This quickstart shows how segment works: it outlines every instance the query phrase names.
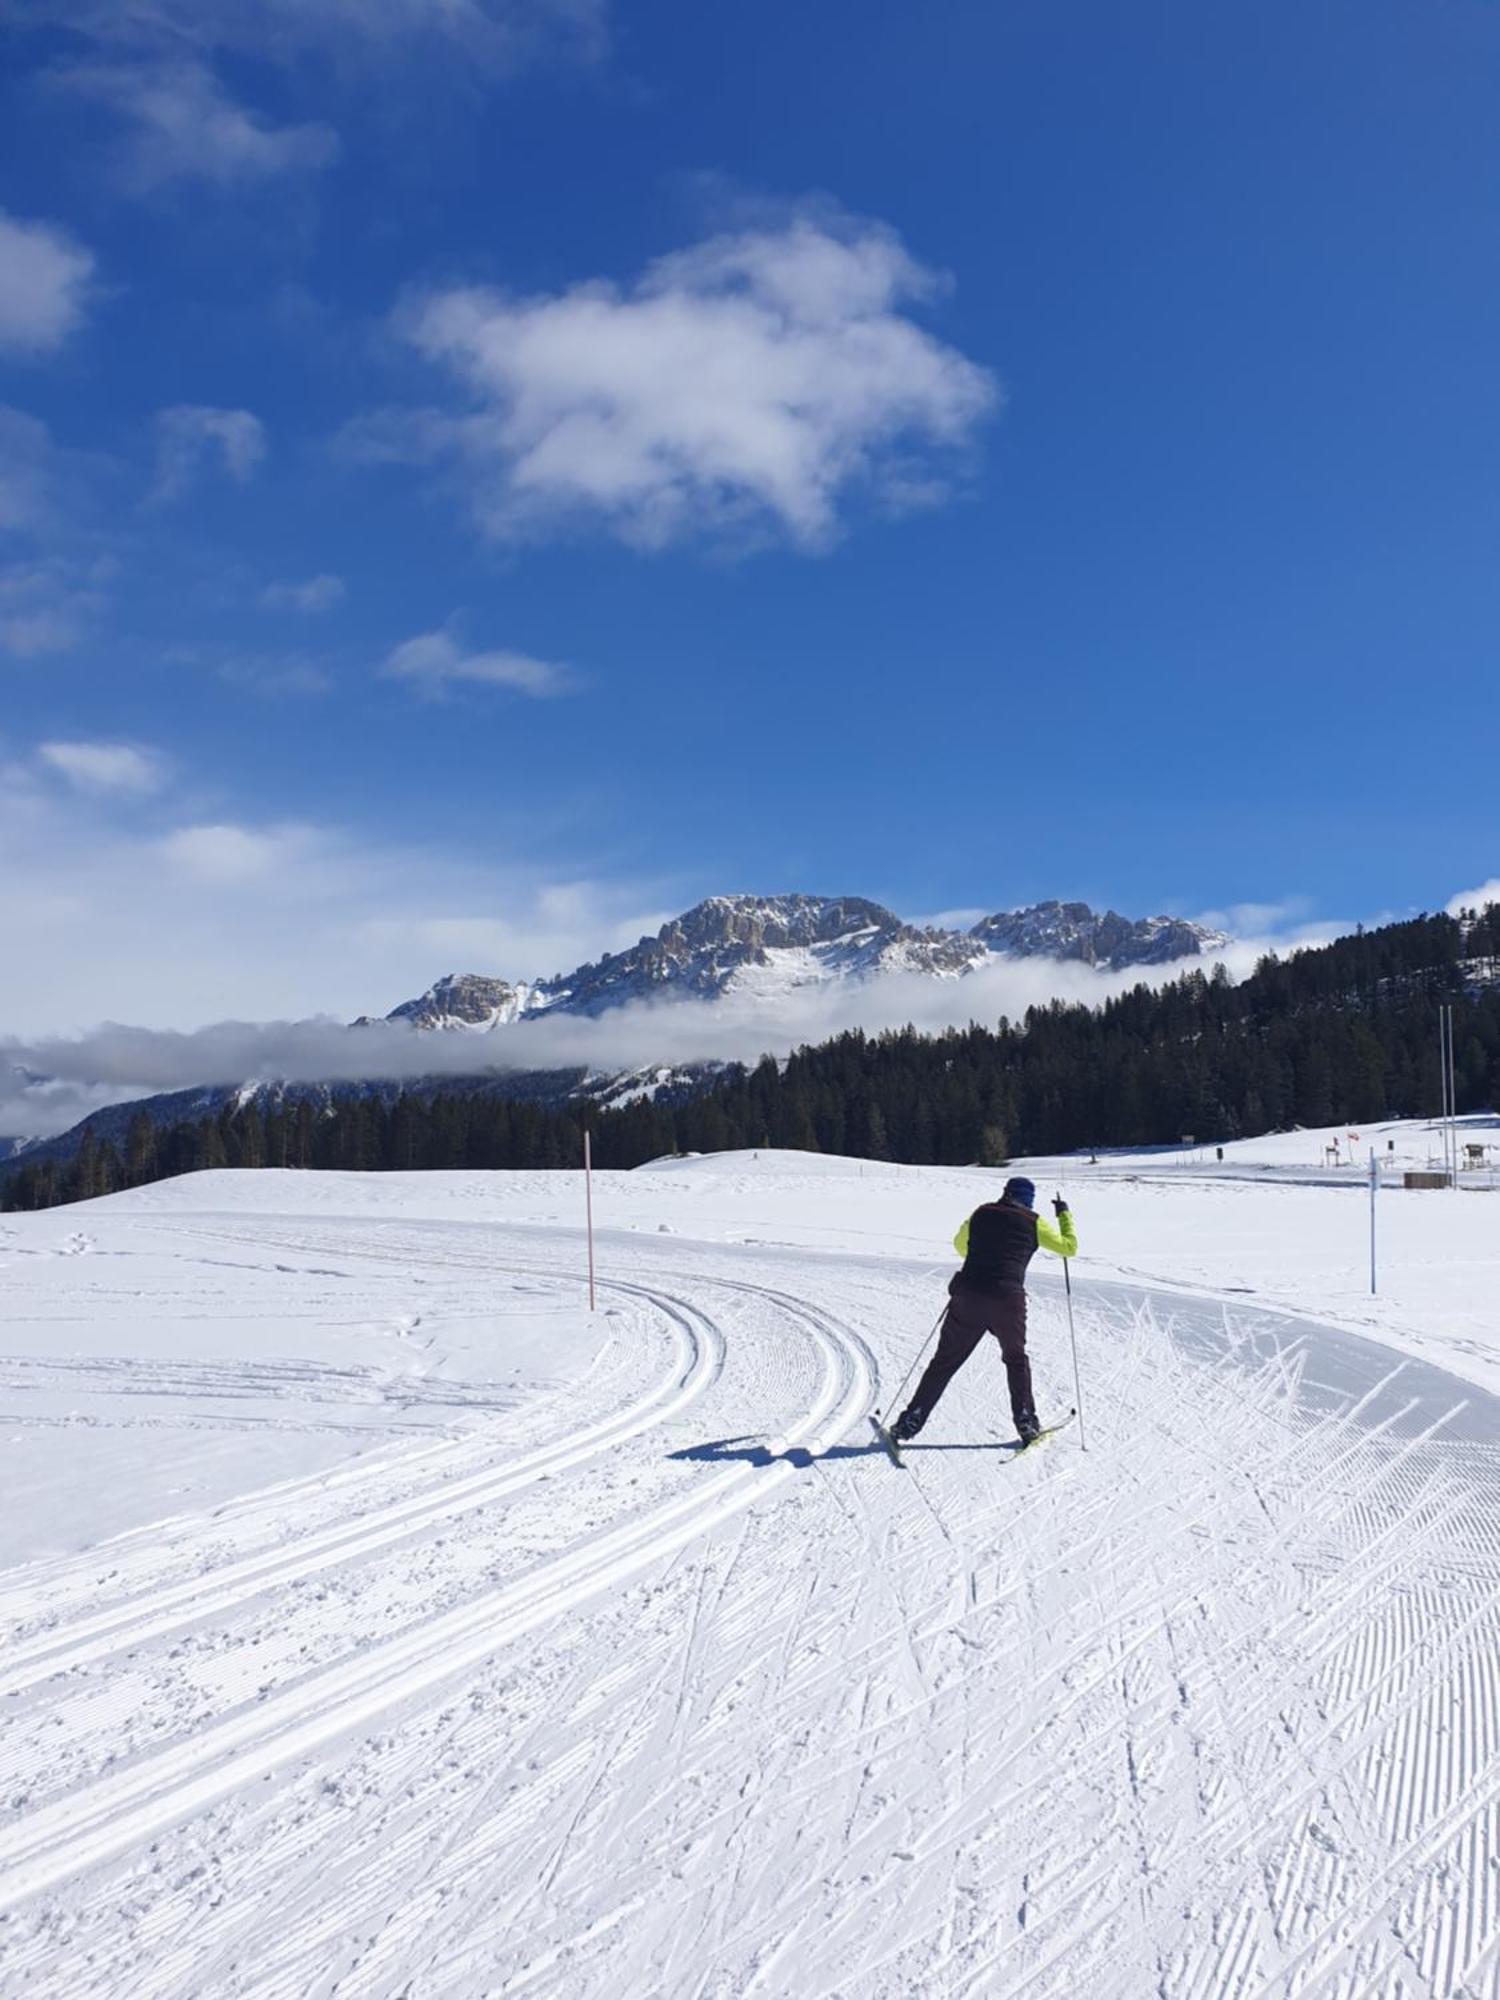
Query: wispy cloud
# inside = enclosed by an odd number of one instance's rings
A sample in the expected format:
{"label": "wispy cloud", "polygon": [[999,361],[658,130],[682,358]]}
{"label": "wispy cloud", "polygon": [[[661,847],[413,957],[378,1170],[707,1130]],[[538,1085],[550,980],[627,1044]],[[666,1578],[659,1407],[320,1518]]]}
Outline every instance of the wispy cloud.
{"label": "wispy cloud", "polygon": [[945,466],[999,402],[992,376],[920,327],[906,309],[930,300],[942,287],[885,226],[820,209],[771,226],[718,236],[652,263],[630,287],[594,280],[553,296],[517,297],[478,288],[450,288],[407,303],[397,325],[417,350],[449,371],[468,399],[453,411],[376,412],[345,432],[344,447],[364,457],[440,461],[461,479],[482,528],[499,537],[531,535],[589,522],[649,549],[705,534],[742,539],[774,534],[808,550],[826,546],[839,530],[847,502],[861,492],[890,507],[930,504],[946,492]]}
{"label": "wispy cloud", "polygon": [[0,565],[0,649],[23,660],[68,650],[76,646],[105,601],[102,584],[114,567],[108,561],[49,557]]}
{"label": "wispy cloud", "polygon": [[1253,948],[1260,952],[1293,950],[1325,943],[1352,930],[1357,919],[1314,917],[1312,898],[1299,894],[1263,901],[1247,901],[1196,913],[1191,920],[1208,928],[1226,932],[1246,949]]}
{"label": "wispy cloud", "polygon": [[63,477],[63,456],[57,449],[43,421],[12,407],[0,405],[0,530],[28,534],[46,526],[57,511]]}
{"label": "wispy cloud", "polygon": [[259,419],[247,410],[184,405],[161,410],[157,417],[157,474],[153,497],[159,503],[179,497],[192,486],[206,466],[218,466],[234,483],[245,484],[265,457],[267,446],[265,428]]}
{"label": "wispy cloud", "polygon": [[168,769],[157,790],[86,787],[31,752],[13,751],[0,762],[0,1033],[68,1032],[106,1015],[185,1027],[217,1019],[382,1013],[447,971],[475,969],[519,978],[560,971],[656,930],[679,899],[656,884],[511,860],[503,815],[497,822],[496,857],[424,841],[416,831],[371,837],[332,823],[236,810],[207,773]]}
{"label": "wispy cloud", "polygon": [[224,685],[249,691],[266,699],[303,698],[325,695],[336,685],[328,656],[298,648],[243,646],[233,643],[200,641],[177,644],[165,650],[161,657],[166,664],[218,678]]}
{"label": "wispy cloud", "polygon": [[260,603],[265,609],[294,611],[309,614],[317,614],[328,610],[343,600],[347,594],[346,584],[340,576],[326,573],[316,575],[303,581],[279,581],[268,584],[260,594]]}
{"label": "wispy cloud", "polygon": [[100,457],[59,447],[43,422],[17,409],[0,405],[0,532],[10,543],[9,559],[0,563],[0,651],[23,661],[65,651],[77,643],[103,605],[106,587],[118,572],[119,563],[107,539],[97,531],[98,505],[104,485],[118,469]]}
{"label": "wispy cloud", "polygon": [[334,686],[333,676],[318,660],[298,654],[269,654],[247,653],[221,658],[216,669],[219,678],[229,685],[244,688],[268,700],[313,698],[327,694]]}
{"label": "wispy cloud", "polygon": [[[6,0],[6,26],[46,31],[44,79],[53,86],[88,95],[118,115],[126,137],[114,183],[142,195],[171,183],[192,182],[223,188],[280,181],[327,167],[340,152],[338,134],[322,120],[287,124],[231,93],[224,76],[227,62],[236,81],[274,65],[296,87],[310,71],[358,72],[361,87],[409,88],[412,60],[425,57],[432,77],[468,81],[476,72],[494,76],[547,57],[591,63],[603,54],[608,0]],[[80,54],[52,61],[51,38],[67,29]]]}
{"label": "wispy cloud", "polygon": [[185,51],[235,53],[288,64],[311,53],[337,59],[361,56],[372,63],[393,60],[424,44],[491,68],[506,68],[550,50],[591,58],[602,52],[607,13],[606,0],[381,0],[378,6],[366,0],[8,0],[7,15],[24,26],[66,27],[104,50]]}
{"label": "wispy cloud", "polygon": [[271,179],[328,165],[338,154],[337,136],[324,124],[275,125],[230,98],[213,70],[201,60],[177,59],[77,65],[59,73],[58,81],[106,104],[126,121],[130,134],[123,168],[132,186],[143,194],[171,181],[198,180],[224,186]]}
{"label": "wispy cloud", "polygon": [[37,754],[41,763],[81,791],[136,796],[150,794],[160,789],[165,779],[165,761],[157,752],[129,744],[101,742],[59,741],[40,744]]}
{"label": "wispy cloud", "polygon": [[75,595],[56,585],[52,572],[42,566],[8,565],[0,569],[0,650],[24,661],[70,650],[82,635]]}
{"label": "wispy cloud", "polygon": [[43,222],[24,222],[0,209],[0,351],[23,355],[42,355],[57,349],[82,323],[95,266],[94,256],[64,231]]}
{"label": "wispy cloud", "polygon": [[280,871],[293,868],[314,853],[320,843],[314,829],[294,825],[260,829],[232,823],[213,823],[179,827],[166,835],[158,842],[158,853],[168,869],[196,883],[218,888],[271,879]]}
{"label": "wispy cloud", "polygon": [[[15,658],[28,660],[49,654],[69,651],[78,644],[81,633],[76,619],[58,605],[44,604],[26,608],[0,611],[0,648]],[[0,595],[3,595],[4,579],[0,577]]]}
{"label": "wispy cloud", "polygon": [[458,683],[503,688],[535,698],[551,698],[575,690],[577,677],[566,667],[512,651],[468,651],[461,647],[450,629],[445,628],[411,638],[395,647],[379,669],[385,678],[402,681],[430,695],[442,694]]}

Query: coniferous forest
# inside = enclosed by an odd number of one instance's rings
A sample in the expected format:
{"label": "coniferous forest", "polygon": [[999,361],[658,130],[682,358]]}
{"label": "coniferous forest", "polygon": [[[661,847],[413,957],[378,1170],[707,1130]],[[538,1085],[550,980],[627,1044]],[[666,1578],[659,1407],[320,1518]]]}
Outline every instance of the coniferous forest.
{"label": "coniferous forest", "polygon": [[924,1164],[1001,1164],[1007,1157],[1084,1148],[1170,1144],[1189,1134],[1206,1143],[1282,1128],[1437,1114],[1441,1104],[1437,1006],[1454,1003],[1458,1111],[1479,1111],[1500,1102],[1500,905],[1479,915],[1419,917],[1263,963],[1242,983],[1197,970],[1157,990],[1141,986],[1096,1008],[1056,1002],[1023,1018],[932,1035],[909,1029],[872,1036],[853,1031],[779,1061],[730,1070],[690,1101],[557,1109],[457,1088],[435,1094],[406,1092],[391,1102],[354,1094],[325,1105],[289,1096],[162,1128],[140,1113],[129,1124],[123,1150],[87,1134],[73,1158],[18,1165],[0,1184],[0,1208],[41,1209],[208,1167],[289,1167],[367,1171],[577,1167],[587,1122],[597,1166],[627,1169],[670,1153],[782,1147]]}

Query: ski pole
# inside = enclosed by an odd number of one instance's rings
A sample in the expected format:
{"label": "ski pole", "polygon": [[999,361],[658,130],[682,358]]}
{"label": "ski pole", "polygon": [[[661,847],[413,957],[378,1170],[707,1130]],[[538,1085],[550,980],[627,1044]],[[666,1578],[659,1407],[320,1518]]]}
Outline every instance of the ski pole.
{"label": "ski pole", "polygon": [[937,1335],[947,1311],[945,1304],[920,1350],[916,1359],[910,1367],[895,1396],[887,1406],[887,1411],[893,1408],[899,1402],[931,1343]]}
{"label": "ski pole", "polygon": [[1078,1412],[1080,1449],[1087,1450],[1084,1422],[1083,1404],[1072,1300],[1069,1260],[1063,1259],[1067,1312],[1075,1377],[1075,1399]]}

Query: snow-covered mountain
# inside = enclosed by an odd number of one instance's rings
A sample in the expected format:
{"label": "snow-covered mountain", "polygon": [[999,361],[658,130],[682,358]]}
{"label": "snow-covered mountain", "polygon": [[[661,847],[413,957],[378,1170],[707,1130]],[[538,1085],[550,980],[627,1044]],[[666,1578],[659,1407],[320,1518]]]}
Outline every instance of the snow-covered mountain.
{"label": "snow-covered mountain", "polygon": [[493,1030],[549,1012],[594,1016],[627,1003],[667,996],[712,1001],[734,994],[775,995],[808,986],[863,983],[897,973],[955,980],[997,960],[1041,958],[1080,962],[1104,971],[1159,965],[1200,955],[1230,942],[1224,934],[1164,915],[1135,921],[1079,903],[1050,902],[986,917],[968,931],[914,927],[880,905],[863,898],[729,896],[709,898],[634,946],[566,974],[522,984],[477,974],[448,975],[419,997],[396,1006],[387,1017],[427,1029]]}
{"label": "snow-covered mountain", "polygon": [[1130,920],[1112,911],[1097,913],[1084,903],[1048,901],[1019,911],[999,913],[984,919],[968,934],[983,943],[989,952],[1006,958],[1037,957],[1081,961],[1106,971],[1170,963],[1221,948],[1231,941],[1227,935],[1183,919],[1161,916]]}
{"label": "snow-covered mountain", "polygon": [[[484,1035],[553,1014],[594,1017],[635,1002],[669,998],[715,1003],[733,996],[760,998],[774,1017],[776,999],[810,987],[859,987],[896,974],[955,981],[997,961],[1034,959],[1081,962],[1104,972],[1190,959],[1230,941],[1224,935],[1179,919],[1156,917],[1134,921],[1078,903],[1051,902],[986,917],[967,931],[914,926],[865,898],[788,895],[710,897],[630,948],[560,975],[520,982],[477,973],[447,975],[420,996],[394,1007],[384,1019],[423,1030]],[[0,1162],[72,1157],[87,1129],[121,1147],[132,1115],[142,1111],[157,1127],[217,1115],[226,1105],[253,1100],[263,1107],[367,1096],[389,1103],[402,1092],[481,1091],[556,1106],[575,1100],[617,1105],[646,1094],[663,1099],[691,1095],[721,1073],[722,1063],[673,1061],[674,1051],[665,1045],[658,1060],[631,1070],[501,1068],[495,1053],[476,1051],[473,1074],[456,1074],[447,1063],[434,1076],[332,1083],[220,1079],[97,1110],[57,1136],[0,1146]],[[367,1014],[352,1024],[354,1031],[379,1025]]]}

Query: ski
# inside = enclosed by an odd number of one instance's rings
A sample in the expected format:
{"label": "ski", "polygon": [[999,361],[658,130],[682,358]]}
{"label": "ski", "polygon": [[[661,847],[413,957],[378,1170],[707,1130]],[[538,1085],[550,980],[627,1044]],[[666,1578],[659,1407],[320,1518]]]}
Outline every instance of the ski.
{"label": "ski", "polygon": [[870,1417],[870,1421],[879,1441],[895,1466],[905,1470],[896,1440],[873,1412]]}
{"label": "ski", "polygon": [[1012,1452],[1008,1463],[1014,1463],[1043,1442],[1068,1426],[1076,1417],[1076,1410],[1069,1410],[1068,1414],[1054,1424],[1044,1428],[1032,1439],[1024,1443],[1020,1443]]}

